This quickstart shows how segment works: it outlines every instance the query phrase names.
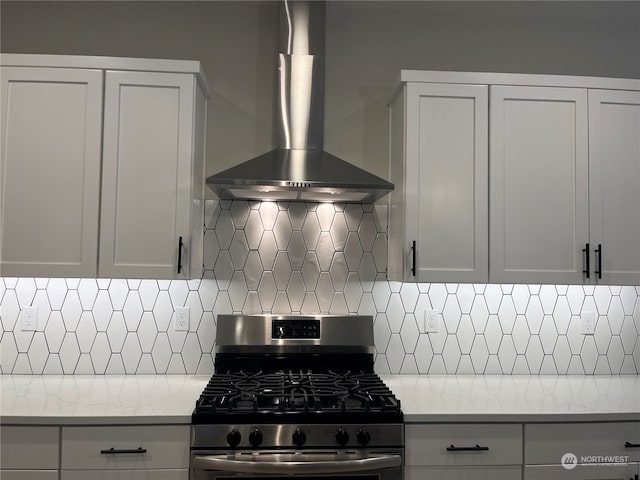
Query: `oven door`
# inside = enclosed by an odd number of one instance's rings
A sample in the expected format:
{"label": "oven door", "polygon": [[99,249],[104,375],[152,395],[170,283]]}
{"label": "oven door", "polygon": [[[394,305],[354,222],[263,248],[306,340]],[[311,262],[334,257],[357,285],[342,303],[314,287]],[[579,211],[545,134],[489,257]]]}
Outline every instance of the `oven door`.
{"label": "oven door", "polygon": [[320,480],[329,477],[334,480],[402,480],[402,452],[348,451],[336,451],[301,450],[297,451],[244,451],[221,454],[205,454],[199,453],[192,456],[192,480],[211,480],[234,479],[241,477],[257,480],[291,479],[302,480]]}

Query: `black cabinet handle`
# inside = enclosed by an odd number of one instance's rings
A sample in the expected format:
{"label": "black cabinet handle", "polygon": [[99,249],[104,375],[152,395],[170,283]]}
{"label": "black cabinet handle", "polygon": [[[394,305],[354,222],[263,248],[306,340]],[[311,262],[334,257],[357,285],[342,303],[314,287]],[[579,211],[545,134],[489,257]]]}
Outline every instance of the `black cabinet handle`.
{"label": "black cabinet handle", "polygon": [[139,447],[136,449],[116,449],[113,447],[109,448],[111,449],[101,450],[100,453],[103,454],[138,454],[138,453],[142,454],[147,452],[147,449],[141,448],[143,447]]}
{"label": "black cabinet handle", "polygon": [[411,247],[412,253],[412,263],[411,274],[412,276],[416,276],[416,241],[414,240]]}
{"label": "black cabinet handle", "polygon": [[583,271],[584,275],[585,273],[585,278],[589,279],[590,277],[590,244],[586,242],[585,248],[581,250],[583,251],[581,252],[585,253],[585,268]]}
{"label": "black cabinet handle", "polygon": [[177,273],[180,274],[182,269],[182,259],[183,241],[183,237],[181,236],[179,237],[178,254],[178,260]]}
{"label": "black cabinet handle", "polygon": [[598,243],[598,247],[594,250],[597,256],[597,269],[595,272],[600,280],[602,277],[602,245]]}
{"label": "black cabinet handle", "polygon": [[634,444],[629,442],[625,442],[625,448],[640,448],[640,444]]}
{"label": "black cabinet handle", "polygon": [[451,445],[445,450],[450,451],[488,451],[490,447],[479,446],[481,445],[476,444],[475,446],[463,447],[457,447],[453,445]]}

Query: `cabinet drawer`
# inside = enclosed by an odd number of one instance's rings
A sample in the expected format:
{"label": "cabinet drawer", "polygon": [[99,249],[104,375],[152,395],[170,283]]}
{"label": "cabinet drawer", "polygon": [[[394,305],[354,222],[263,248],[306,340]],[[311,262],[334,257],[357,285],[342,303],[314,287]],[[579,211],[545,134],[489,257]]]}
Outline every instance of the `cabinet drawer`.
{"label": "cabinet drawer", "polygon": [[637,471],[637,465],[630,464],[622,466],[578,466],[571,470],[568,470],[561,466],[557,465],[533,466],[526,466],[524,472],[524,480],[626,480],[633,479]]}
{"label": "cabinet drawer", "polygon": [[485,467],[463,466],[461,467],[409,467],[405,469],[405,480],[427,480],[431,479],[446,480],[521,480],[522,472],[522,468],[514,466],[496,467]]}
{"label": "cabinet drawer", "polygon": [[[434,465],[522,465],[522,426],[518,424],[511,425],[479,424],[461,424],[451,425],[424,424],[422,425],[406,425],[406,466]],[[468,447],[472,448],[477,446],[481,447],[485,450],[459,450]]]}
{"label": "cabinet drawer", "polygon": [[[68,469],[175,469],[188,468],[190,438],[188,425],[174,425],[170,426],[131,426],[109,427],[62,427],[62,469]],[[116,453],[124,451],[142,449],[147,451],[138,453]],[[113,448],[114,453],[106,453]]]}
{"label": "cabinet drawer", "polygon": [[107,470],[103,471],[91,470],[75,470],[62,472],[62,480],[188,480],[189,476],[189,469],[176,469],[174,470]]}
{"label": "cabinet drawer", "polygon": [[35,470],[58,469],[59,435],[59,427],[25,426],[1,426],[0,431],[0,450],[1,468],[9,470],[31,469]]}
{"label": "cabinet drawer", "polygon": [[[572,453],[576,455],[579,462],[581,456],[629,456],[628,460],[632,462],[640,461],[640,422],[609,422],[605,423],[548,424],[534,424],[525,426],[525,464],[539,464],[558,465],[564,453]],[[624,447],[627,442],[638,447]]]}
{"label": "cabinet drawer", "polygon": [[58,480],[58,470],[0,470],[0,478],[3,480]]}

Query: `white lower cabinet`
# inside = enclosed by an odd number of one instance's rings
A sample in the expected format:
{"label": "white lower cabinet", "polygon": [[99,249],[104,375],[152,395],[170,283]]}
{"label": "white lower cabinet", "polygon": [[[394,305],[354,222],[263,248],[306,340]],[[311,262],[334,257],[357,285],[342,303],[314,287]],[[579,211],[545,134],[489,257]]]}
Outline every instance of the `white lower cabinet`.
{"label": "white lower cabinet", "polygon": [[552,479],[565,480],[638,480],[634,477],[638,472],[637,465],[603,466],[578,466],[571,470],[569,470],[562,466],[556,465],[533,466],[527,465],[524,470],[524,480],[548,480]]}
{"label": "white lower cabinet", "polygon": [[522,466],[516,466],[480,467],[474,466],[468,466],[464,467],[406,467],[404,480],[485,480],[520,480],[522,477]]}
{"label": "white lower cabinet", "polygon": [[0,479],[5,480],[57,480],[59,464],[59,427],[50,426],[0,426]]}
{"label": "white lower cabinet", "polygon": [[561,480],[636,480],[640,458],[640,422],[612,422],[600,423],[583,423],[531,424],[525,426],[525,461],[524,480],[547,480],[551,478]]}
{"label": "white lower cabinet", "polygon": [[408,424],[405,431],[405,480],[427,479],[466,480],[517,480],[522,478],[522,424]]}
{"label": "white lower cabinet", "polygon": [[145,426],[83,426],[62,428],[62,441],[61,464],[63,480],[97,479],[104,480],[184,480],[188,479],[190,434],[188,425],[149,425]]}
{"label": "white lower cabinet", "polygon": [[58,480],[58,470],[0,470],[0,478],[3,480]]}
{"label": "white lower cabinet", "polygon": [[84,470],[62,471],[62,480],[188,480],[189,474],[189,469],[178,469],[174,470]]}

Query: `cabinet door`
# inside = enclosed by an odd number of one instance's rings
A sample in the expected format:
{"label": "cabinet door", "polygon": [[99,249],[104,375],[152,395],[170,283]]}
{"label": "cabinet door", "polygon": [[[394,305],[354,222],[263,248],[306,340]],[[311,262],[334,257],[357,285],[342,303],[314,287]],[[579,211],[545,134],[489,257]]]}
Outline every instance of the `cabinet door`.
{"label": "cabinet door", "polygon": [[579,465],[570,470],[560,465],[525,466],[524,471],[524,480],[630,480],[634,480],[637,473],[636,467],[630,464],[628,465],[621,464],[619,465]]}
{"label": "cabinet door", "polygon": [[503,465],[522,465],[522,425],[518,424],[408,424],[405,430],[406,437],[405,460],[405,466],[480,466]]}
{"label": "cabinet door", "polygon": [[5,425],[0,428],[0,468],[10,470],[57,470],[59,466],[59,428],[54,426],[13,426]]}
{"label": "cabinet door", "polygon": [[58,480],[58,470],[0,470],[0,478],[3,480]]}
{"label": "cabinet door", "polygon": [[189,469],[171,469],[169,470],[62,470],[61,480],[189,480]]}
{"label": "cabinet door", "polygon": [[[145,426],[105,426],[87,427],[62,427],[61,466],[62,470],[114,470],[189,469],[189,425],[147,425]],[[132,452],[122,452],[133,449]]]}
{"label": "cabinet door", "polygon": [[19,67],[1,67],[0,238],[0,275],[7,276],[79,277],[96,275],[100,178],[100,151],[102,116],[102,72],[95,70]]}
{"label": "cabinet door", "polygon": [[601,271],[601,277],[595,273],[596,281],[606,284],[640,285],[640,92],[596,90],[589,90],[589,120],[590,216],[591,245],[600,250],[594,257],[594,272]]}
{"label": "cabinet door", "polygon": [[521,480],[522,476],[522,466],[504,466],[488,467],[468,466],[466,467],[409,467],[405,468],[405,480],[430,480],[434,479],[441,480]]}
{"label": "cabinet door", "polygon": [[491,258],[490,281],[497,283],[545,283],[574,284],[583,282],[584,256],[582,251],[588,241],[588,180],[587,95],[584,89],[536,87],[495,86],[490,91],[490,218]]}
{"label": "cabinet door", "polygon": [[406,151],[406,237],[409,242],[416,241],[415,276],[408,272],[407,280],[423,282],[487,282],[488,276],[488,86],[479,85],[410,84],[407,89]]}
{"label": "cabinet door", "polygon": [[[105,105],[99,275],[105,277],[148,278],[187,278],[189,261],[191,201],[190,192],[192,172],[194,104],[194,76],[189,74],[107,71],[105,83]],[[178,274],[179,259],[182,268]],[[184,246],[180,250],[180,237]]]}
{"label": "cabinet door", "polygon": [[527,464],[559,464],[563,454],[569,452],[575,454],[578,458],[589,457],[596,455],[612,457],[624,457],[630,462],[638,462],[640,458],[640,431],[640,422],[605,422],[601,423],[537,424],[525,425],[525,460]]}

